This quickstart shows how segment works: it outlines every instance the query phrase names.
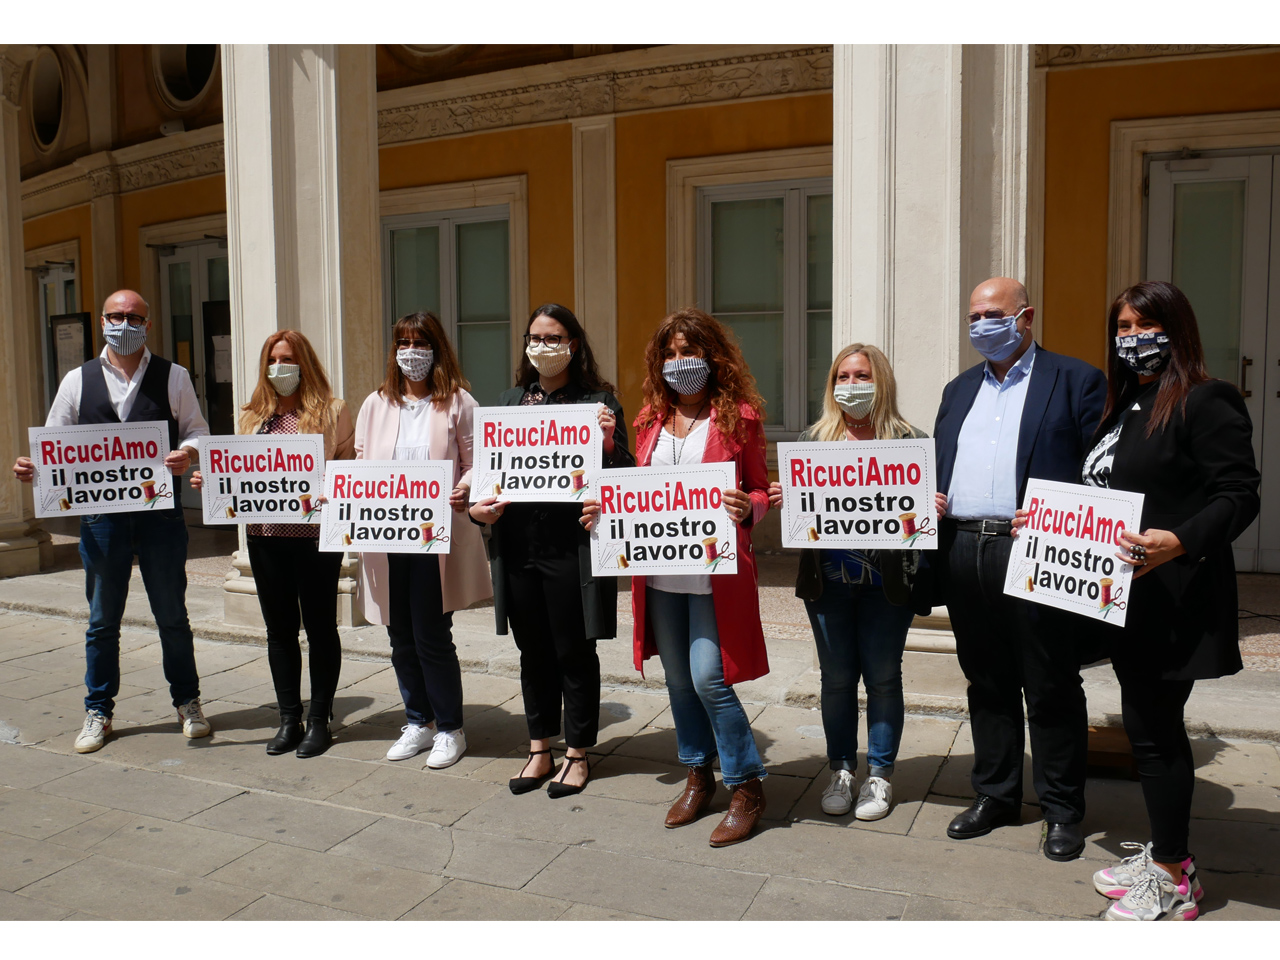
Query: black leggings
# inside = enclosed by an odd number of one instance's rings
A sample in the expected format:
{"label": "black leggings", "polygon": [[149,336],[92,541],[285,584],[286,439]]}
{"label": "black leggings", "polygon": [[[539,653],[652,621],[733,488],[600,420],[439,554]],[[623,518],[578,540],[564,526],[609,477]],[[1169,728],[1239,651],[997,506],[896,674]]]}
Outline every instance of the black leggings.
{"label": "black leggings", "polygon": [[1183,711],[1195,682],[1163,680],[1117,666],[1115,670],[1121,686],[1123,722],[1136,760],[1150,823],[1153,859],[1165,863],[1180,863],[1189,856],[1188,841],[1195,768],[1191,747],[1185,728]]}
{"label": "black leggings", "polygon": [[329,720],[341,668],[341,651],[337,623],[337,586],[343,554],[318,551],[318,539],[297,537],[253,536],[247,538],[249,559],[268,636],[268,660],[281,714],[301,716],[301,670],[300,627],[305,625],[308,646],[311,698],[309,717]]}

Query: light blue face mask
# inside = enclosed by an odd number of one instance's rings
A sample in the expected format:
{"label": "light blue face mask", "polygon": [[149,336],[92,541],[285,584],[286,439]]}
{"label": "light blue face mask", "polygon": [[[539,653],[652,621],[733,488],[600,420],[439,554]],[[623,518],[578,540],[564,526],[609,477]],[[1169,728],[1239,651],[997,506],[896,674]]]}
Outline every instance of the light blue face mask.
{"label": "light blue face mask", "polygon": [[1017,321],[1027,308],[1025,307],[1013,316],[995,318],[983,317],[969,324],[969,337],[976,350],[986,359],[993,362],[1002,362],[1014,354],[1023,340],[1023,334],[1017,330]]}
{"label": "light blue face mask", "polygon": [[147,334],[146,324],[135,328],[126,322],[117,323],[107,322],[103,325],[104,340],[118,356],[129,356],[136,352],[144,346]]}

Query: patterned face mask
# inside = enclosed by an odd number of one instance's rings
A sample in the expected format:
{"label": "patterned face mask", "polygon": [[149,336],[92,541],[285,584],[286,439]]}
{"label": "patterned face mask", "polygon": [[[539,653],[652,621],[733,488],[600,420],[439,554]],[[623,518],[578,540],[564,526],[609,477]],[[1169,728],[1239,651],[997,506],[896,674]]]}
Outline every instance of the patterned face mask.
{"label": "patterned face mask", "polygon": [[108,322],[103,325],[104,338],[107,343],[118,356],[129,356],[141,349],[145,343],[147,333],[146,324],[136,327],[130,326],[127,322],[115,323]]}
{"label": "patterned face mask", "polygon": [[569,342],[564,342],[554,347],[544,343],[531,343],[526,349],[526,354],[534,368],[541,374],[551,377],[555,376],[562,372],[571,360],[572,352]]}
{"label": "patterned face mask", "polygon": [[397,351],[396,359],[401,370],[407,379],[414,382],[420,382],[426,379],[429,374],[434,362],[434,351],[429,348],[402,348]]}
{"label": "patterned face mask", "polygon": [[861,382],[843,383],[835,385],[833,392],[834,399],[843,411],[858,420],[866,419],[870,415],[875,399],[875,382]]}
{"label": "patterned face mask", "polygon": [[685,357],[664,362],[662,374],[665,381],[681,396],[690,396],[698,394],[706,387],[709,377],[709,366],[704,358]]}
{"label": "patterned face mask", "polygon": [[1154,375],[1160,372],[1167,362],[1171,352],[1171,344],[1167,335],[1163,332],[1125,336],[1116,336],[1115,341],[1117,356],[1138,375]]}
{"label": "patterned face mask", "polygon": [[274,363],[269,365],[266,377],[278,395],[285,397],[292,395],[298,388],[300,381],[300,366],[294,364]]}

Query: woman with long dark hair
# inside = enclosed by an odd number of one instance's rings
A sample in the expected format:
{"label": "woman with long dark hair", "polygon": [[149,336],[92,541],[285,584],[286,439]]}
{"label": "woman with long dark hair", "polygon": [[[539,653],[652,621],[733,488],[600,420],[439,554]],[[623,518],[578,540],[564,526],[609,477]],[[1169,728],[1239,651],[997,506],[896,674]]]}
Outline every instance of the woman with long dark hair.
{"label": "woman with long dark hair", "polygon": [[[426,766],[435,770],[455,763],[464,753],[462,673],[452,638],[452,612],[493,595],[485,569],[484,550],[480,530],[468,522],[452,524],[449,554],[362,554],[359,597],[367,620],[387,626],[392,652],[391,659],[405,707],[407,723],[385,757],[390,760],[409,759],[431,744]],[[357,419],[355,445],[357,458],[373,460],[450,460],[455,468],[450,503],[457,514],[466,511],[472,471],[474,401],[451,346],[436,315],[420,311],[400,318],[395,325],[383,384],[366,398]]]}
{"label": "woman with long dark hair", "polygon": [[[470,507],[472,519],[491,526],[489,546],[498,635],[506,635],[509,625],[520,653],[521,683],[530,741],[528,761],[508,785],[513,794],[529,793],[554,775],[550,742],[560,734],[562,712],[567,756],[547,793],[554,798],[578,794],[590,779],[586,750],[597,743],[600,700],[600,669],[595,640],[616,636],[617,579],[592,576],[589,534],[579,522],[582,510],[577,503],[512,503],[490,496]],[[600,375],[586,335],[576,316],[564,306],[548,302],[532,312],[524,336],[526,347],[515,386],[499,397],[500,406],[595,403],[603,437],[603,464],[606,468],[633,466],[622,409],[614,395],[614,387]]]}
{"label": "woman with long dark hair", "polygon": [[[746,840],[766,810],[762,782],[766,772],[745,712],[731,685],[766,675],[768,663],[759,611],[756,570],[750,532],[769,508],[762,400],[735,339],[719,322],[699,309],[685,308],[665,318],[645,350],[644,406],[636,420],[639,466],[735,462],[740,486],[724,491],[724,506],[737,525],[737,574],[632,577],[635,665],[640,670],[644,660],[658,652],[664,669],[681,762],[690,768],[685,790],[670,809],[664,824],[673,828],[693,822],[710,806],[716,790],[712,764],[718,755],[723,781],[733,791],[728,812],[710,836],[710,845],[720,847]],[[599,504],[588,500],[583,509],[589,527],[599,518]]]}

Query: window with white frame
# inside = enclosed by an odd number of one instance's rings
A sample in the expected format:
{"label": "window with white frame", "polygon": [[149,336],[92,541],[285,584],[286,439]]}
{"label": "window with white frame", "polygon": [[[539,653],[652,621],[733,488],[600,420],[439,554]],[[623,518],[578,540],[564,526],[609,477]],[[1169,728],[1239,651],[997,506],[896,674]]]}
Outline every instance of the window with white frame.
{"label": "window with white frame", "polygon": [[472,394],[481,405],[496,404],[499,394],[512,385],[509,209],[504,205],[388,217],[382,220],[383,240],[384,298],[386,318],[385,336],[388,341],[397,318],[423,309],[437,315],[457,352],[464,376],[470,381]]}
{"label": "window with white frame", "polygon": [[701,187],[698,191],[698,304],[734,330],[766,405],[766,427],[770,439],[791,439],[821,415],[822,394],[832,355],[832,183],[825,178]]}

